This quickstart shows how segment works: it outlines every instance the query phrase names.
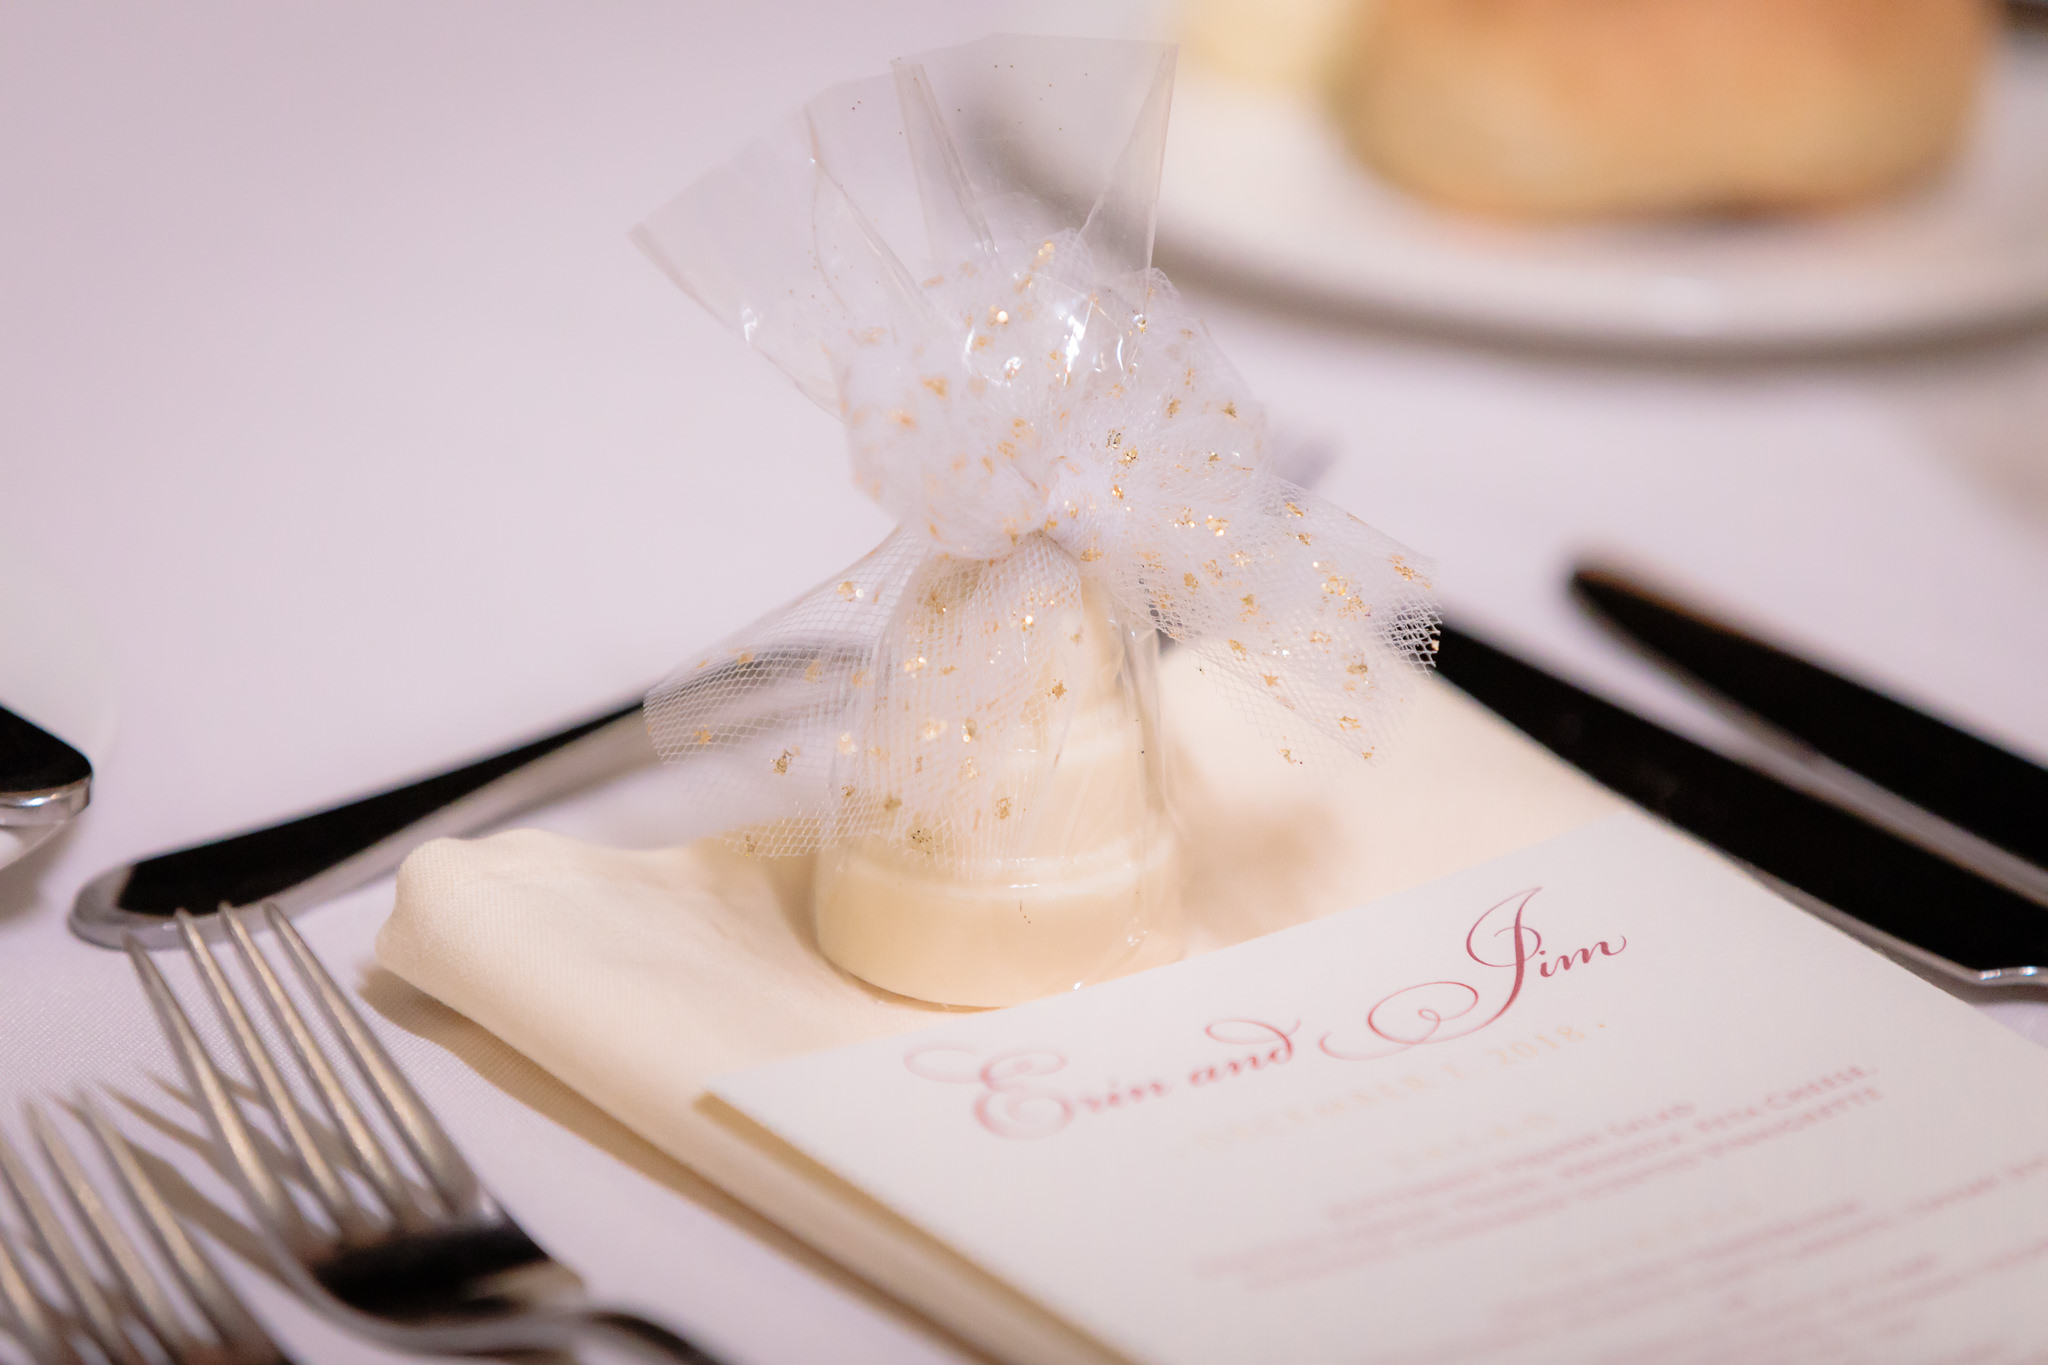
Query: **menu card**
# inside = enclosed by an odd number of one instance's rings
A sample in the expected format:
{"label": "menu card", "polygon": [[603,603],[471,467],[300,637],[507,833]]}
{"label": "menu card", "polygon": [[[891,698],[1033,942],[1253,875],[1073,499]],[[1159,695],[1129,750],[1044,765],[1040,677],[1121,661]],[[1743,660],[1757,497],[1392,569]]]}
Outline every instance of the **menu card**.
{"label": "menu card", "polygon": [[1419,889],[1172,966],[1011,1009],[958,1016],[924,1031],[777,1062],[713,1082],[719,1099],[1109,1348],[1137,1362],[1890,1360],[1998,1364],[2048,1355],[2048,1055],[1776,896],[1720,856],[1631,811]]}

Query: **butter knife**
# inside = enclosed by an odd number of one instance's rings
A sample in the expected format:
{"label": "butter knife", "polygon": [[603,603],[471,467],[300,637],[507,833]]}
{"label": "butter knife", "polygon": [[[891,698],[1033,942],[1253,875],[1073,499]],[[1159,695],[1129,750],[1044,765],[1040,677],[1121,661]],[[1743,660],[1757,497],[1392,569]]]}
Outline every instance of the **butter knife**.
{"label": "butter knife", "polygon": [[[293,915],[393,871],[411,850],[429,839],[478,833],[525,811],[656,763],[638,697],[546,735],[434,775],[268,826],[146,857],[108,870],[81,887],[68,918],[73,932],[88,942],[118,950],[129,933],[151,950],[181,946],[172,916],[181,908],[203,918],[220,909],[271,901]],[[837,640],[796,641],[693,674],[688,689],[705,689],[736,725],[771,724],[816,705],[817,664],[829,675],[865,664],[866,647]]]}
{"label": "butter knife", "polygon": [[1625,797],[1751,867],[1796,901],[1859,937],[1959,982],[1981,986],[2021,984],[2048,978],[2048,904],[1948,859],[1836,803],[1694,742],[1457,628],[1443,628],[1436,657],[1440,674],[1559,756]]}
{"label": "butter knife", "polygon": [[1737,721],[1781,750],[1796,754],[1842,803],[1994,878],[2030,878],[2037,889],[2048,881],[2048,770],[1978,736],[1734,627],[1617,569],[1588,565],[1573,573],[1572,591],[1605,623],[1729,711]]}
{"label": "butter knife", "polygon": [[430,776],[265,827],[162,853],[107,870],[80,888],[69,915],[70,927],[82,940],[118,950],[130,933],[150,949],[175,948],[180,942],[172,915],[182,907],[203,916],[221,908],[274,900],[292,915],[392,871],[414,847],[430,839],[476,833],[519,813],[655,761],[637,698],[550,734]]}
{"label": "butter knife", "polygon": [[92,775],[90,763],[76,748],[6,708],[0,706],[0,867],[19,858],[58,830],[89,804]]}

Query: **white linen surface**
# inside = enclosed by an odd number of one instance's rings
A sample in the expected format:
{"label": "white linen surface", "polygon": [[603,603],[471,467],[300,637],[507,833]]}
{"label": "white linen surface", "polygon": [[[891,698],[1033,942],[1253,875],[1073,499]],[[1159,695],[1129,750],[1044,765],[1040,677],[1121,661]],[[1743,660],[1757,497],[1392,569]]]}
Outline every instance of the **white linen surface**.
{"label": "white linen surface", "polygon": [[[399,874],[395,908],[375,943],[380,962],[509,1043],[653,1143],[968,1341],[1016,1362],[1092,1361],[1107,1358],[874,1206],[813,1173],[796,1177],[702,1095],[710,1077],[779,1058],[921,1027],[946,1011],[870,989],[826,963],[810,941],[807,859],[747,859],[713,838],[658,852],[605,848],[539,830],[515,830],[478,841],[437,840],[412,853]],[[1618,800],[1449,687],[1432,682],[1409,704],[1409,732],[1382,763],[1323,776],[1286,764],[1222,703],[1186,651],[1175,651],[1161,672],[1168,734],[1178,743],[1192,951],[1204,951],[1409,887],[1566,831],[1619,806]]]}
{"label": "white linen surface", "polygon": [[[512,1044],[661,1146],[689,1161],[695,1099],[710,1075],[793,1054],[930,1024],[945,1010],[873,990],[827,964],[810,942],[807,859],[744,858],[713,838],[662,851],[611,849],[536,830],[515,830],[478,841],[437,840],[412,853],[400,872],[394,912],[376,939],[379,962]],[[1180,742],[1191,951],[1203,951],[1399,890],[1565,831],[1615,808],[1619,799],[1564,766],[1460,694],[1433,682],[1411,703],[1412,726],[1386,761],[1330,777],[1288,767],[1212,694],[1187,655],[1176,652],[1162,671],[1169,733]]]}
{"label": "white linen surface", "polygon": [[[0,149],[9,251],[0,254],[0,561],[60,582],[68,628],[99,637],[120,732],[77,733],[99,772],[91,807],[71,828],[0,873],[0,1125],[20,1097],[175,1073],[126,962],[69,936],[63,914],[81,885],[111,865],[330,803],[504,744],[644,688],[677,659],[835,571],[886,534],[885,518],[850,487],[840,432],[653,272],[624,229],[820,87],[908,52],[1004,30],[1115,32],[1115,5],[896,0],[883,4],[356,0],[348,5],[21,0],[0,8]],[[1583,618],[1563,592],[1564,570],[1588,547],[1624,556],[1866,679],[2048,759],[2048,330],[1864,355],[1693,363],[1472,343],[1219,292],[1166,255],[1165,264],[1281,427],[1330,444],[1332,498],[1434,557],[1448,610],[1591,685],[1708,739],[1727,735],[1707,706]],[[601,1295],[685,1326],[735,1365],[958,1365],[959,1349],[899,1319],[484,1030],[374,967],[370,943],[393,898],[384,879],[300,921],[506,1206]],[[532,814],[533,823],[606,843],[657,846],[689,837],[660,791],[627,782]],[[231,1257],[226,1267],[302,1360],[381,1361]],[[2048,996],[2037,989],[1979,1001],[2012,1026],[2048,1039]],[[0,702],[29,700],[19,679],[48,658],[0,636]]]}

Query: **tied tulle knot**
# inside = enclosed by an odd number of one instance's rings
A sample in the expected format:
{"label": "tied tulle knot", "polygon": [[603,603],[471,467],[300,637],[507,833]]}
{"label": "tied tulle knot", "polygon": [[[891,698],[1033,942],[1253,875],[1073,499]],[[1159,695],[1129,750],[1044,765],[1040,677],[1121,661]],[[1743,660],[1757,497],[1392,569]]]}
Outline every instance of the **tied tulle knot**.
{"label": "tied tulle knot", "polygon": [[846,356],[837,377],[856,481],[907,529],[945,554],[992,561],[1010,552],[1028,535],[1042,534],[1084,566],[1127,557],[1164,524],[1216,537],[1258,505],[1268,479],[1263,418],[1162,275],[1152,270],[1104,280],[1077,234],[1067,233],[1022,251],[1024,265],[1000,272],[968,263],[924,280],[920,307],[890,329],[877,328]]}
{"label": "tied tulle knot", "polygon": [[1155,629],[1193,649],[1292,763],[1329,755],[1370,758],[1390,727],[1394,703],[1427,661],[1436,623],[1426,573],[1409,551],[1272,471],[1264,413],[1163,276],[1149,267],[1151,217],[1171,83],[1171,53],[1143,44],[1093,45],[1087,71],[1048,81],[1073,55],[1054,40],[1000,39],[898,65],[894,78],[828,91],[784,134],[709,177],[642,228],[639,240],[673,276],[843,419],[856,483],[895,517],[900,529],[869,556],[681,671],[649,696],[650,730],[662,754],[721,766],[709,783],[738,823],[773,821],[758,850],[794,851],[875,833],[918,848],[998,854],[1016,846],[1045,763],[1004,758],[1056,754],[1098,662],[1090,631]]}

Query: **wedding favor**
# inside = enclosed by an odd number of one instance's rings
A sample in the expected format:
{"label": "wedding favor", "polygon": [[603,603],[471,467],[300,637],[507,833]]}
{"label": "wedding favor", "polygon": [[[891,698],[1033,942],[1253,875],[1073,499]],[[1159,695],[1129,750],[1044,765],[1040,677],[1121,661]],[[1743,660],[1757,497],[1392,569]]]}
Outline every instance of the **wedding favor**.
{"label": "wedding favor", "polygon": [[1414,557],[1352,516],[1273,473],[1263,412],[1151,260],[1154,206],[1171,96],[1173,50],[1149,44],[1001,37],[896,63],[891,76],[837,87],[648,220],[635,237],[673,279],[843,421],[856,484],[897,518],[898,529],[868,556],[681,669],[648,696],[649,731],[665,759],[692,763],[696,789],[734,821],[733,839],[761,855],[820,852],[813,902],[818,948],[837,965],[884,990],[948,1004],[1003,1005],[1106,978],[1178,954],[1179,885],[1168,754],[1202,737],[1161,735],[1153,672],[1161,635],[1193,651],[1289,762],[1369,761],[1431,645],[1430,585]]}

